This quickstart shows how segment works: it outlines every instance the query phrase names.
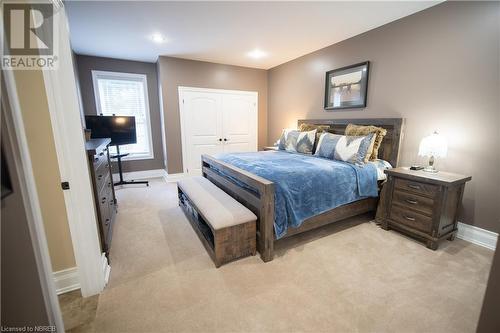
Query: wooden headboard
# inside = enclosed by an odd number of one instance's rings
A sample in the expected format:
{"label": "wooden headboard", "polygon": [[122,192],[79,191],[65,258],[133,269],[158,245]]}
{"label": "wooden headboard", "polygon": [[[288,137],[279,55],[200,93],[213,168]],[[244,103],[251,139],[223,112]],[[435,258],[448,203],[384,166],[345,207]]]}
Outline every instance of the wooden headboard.
{"label": "wooden headboard", "polygon": [[298,120],[298,125],[304,123],[318,125],[326,125],[330,126],[329,132],[336,134],[341,134],[343,135],[348,124],[365,125],[372,125],[381,127],[387,130],[387,133],[383,140],[380,148],[379,149],[379,158],[389,161],[393,167],[399,166],[398,165],[401,141],[404,133],[404,118],[369,118],[367,119],[318,119]]}

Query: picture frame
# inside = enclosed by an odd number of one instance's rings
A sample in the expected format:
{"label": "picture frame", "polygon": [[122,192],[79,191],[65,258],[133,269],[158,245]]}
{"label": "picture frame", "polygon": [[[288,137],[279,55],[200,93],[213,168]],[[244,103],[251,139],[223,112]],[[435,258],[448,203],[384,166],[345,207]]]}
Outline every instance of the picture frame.
{"label": "picture frame", "polygon": [[324,108],[326,111],[335,110],[361,108],[365,108],[367,104],[367,98],[369,71],[370,61],[364,61],[366,62],[359,63],[336,69],[326,72],[325,85]]}

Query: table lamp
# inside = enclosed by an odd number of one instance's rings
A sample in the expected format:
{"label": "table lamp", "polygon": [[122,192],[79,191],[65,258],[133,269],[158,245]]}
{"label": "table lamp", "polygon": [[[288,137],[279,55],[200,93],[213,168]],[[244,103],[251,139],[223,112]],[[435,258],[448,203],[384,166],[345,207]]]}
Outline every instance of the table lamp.
{"label": "table lamp", "polygon": [[428,166],[424,168],[424,171],[429,172],[439,172],[434,167],[434,161],[435,157],[446,157],[447,153],[447,139],[440,135],[435,131],[434,133],[422,139],[419,146],[419,150],[418,155],[423,156],[429,157]]}

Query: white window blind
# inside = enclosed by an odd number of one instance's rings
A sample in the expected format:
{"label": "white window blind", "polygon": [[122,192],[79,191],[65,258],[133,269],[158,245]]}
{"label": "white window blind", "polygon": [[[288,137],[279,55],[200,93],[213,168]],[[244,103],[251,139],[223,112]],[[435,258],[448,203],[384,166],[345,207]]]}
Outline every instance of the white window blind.
{"label": "white window blind", "polygon": [[[127,153],[131,154],[125,159],[142,159],[153,158],[150,118],[146,76],[141,74],[121,73],[97,71],[92,71],[94,87],[94,92],[96,96],[96,105],[98,114],[109,116],[113,115],[120,116],[135,116],[136,125],[137,143],[128,145],[120,145],[120,153]],[[116,153],[115,147],[111,147],[110,152]]]}

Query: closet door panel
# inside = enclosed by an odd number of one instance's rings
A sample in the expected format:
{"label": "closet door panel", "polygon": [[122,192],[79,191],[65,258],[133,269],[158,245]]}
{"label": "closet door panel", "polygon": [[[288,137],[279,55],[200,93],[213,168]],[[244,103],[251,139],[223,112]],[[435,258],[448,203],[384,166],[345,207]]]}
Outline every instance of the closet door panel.
{"label": "closet door panel", "polygon": [[185,150],[187,157],[183,160],[187,161],[187,170],[189,174],[201,174],[201,154],[216,154],[223,151],[223,146],[220,140],[222,137],[222,118],[221,107],[222,99],[220,95],[200,92],[185,92],[183,98],[184,98],[185,126],[185,141],[187,145]]}
{"label": "closet door panel", "polygon": [[257,100],[256,95],[250,94],[224,94],[222,101],[223,134],[224,144],[224,152],[248,152],[257,150]]}

